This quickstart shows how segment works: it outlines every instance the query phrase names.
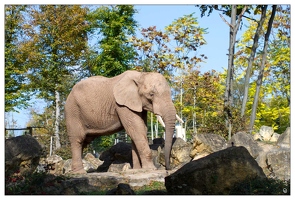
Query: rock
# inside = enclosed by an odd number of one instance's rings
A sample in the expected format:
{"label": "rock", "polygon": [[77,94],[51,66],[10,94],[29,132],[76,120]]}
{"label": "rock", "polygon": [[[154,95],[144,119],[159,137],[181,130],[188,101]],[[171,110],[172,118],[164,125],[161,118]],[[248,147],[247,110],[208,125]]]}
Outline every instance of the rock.
{"label": "rock", "polygon": [[112,163],[109,167],[108,172],[123,172],[129,170],[127,169],[131,169],[130,163],[122,163],[116,164]]}
{"label": "rock", "polygon": [[117,187],[117,188],[107,191],[106,195],[135,195],[135,193],[130,187],[130,185],[122,183],[120,183]]}
{"label": "rock", "polygon": [[35,171],[39,163],[40,158],[42,154],[42,148],[41,146],[36,139],[29,135],[21,135],[23,136],[13,137],[5,140],[5,171],[6,175],[18,171],[22,174],[29,173],[31,173]]}
{"label": "rock", "polygon": [[[87,153],[82,160],[82,163],[84,168],[87,173],[96,172],[98,167],[100,167],[103,163],[103,161],[101,161],[97,158],[95,158],[92,154],[88,153]],[[65,174],[70,172],[71,170],[72,159],[65,160],[62,166],[62,173]]]}
{"label": "rock", "polygon": [[277,145],[281,147],[290,148],[290,144],[291,138],[290,139],[291,130],[289,126],[285,131],[285,132],[281,134],[277,141]]}
{"label": "rock", "polygon": [[225,148],[226,140],[222,137],[220,135],[208,133],[206,134],[195,134],[193,140],[193,145],[192,149],[190,153],[190,157],[194,159],[194,160],[206,156],[211,153],[221,150]]}
{"label": "rock", "polygon": [[100,165],[97,169],[98,172],[107,172],[109,168],[109,167],[115,160],[116,162],[117,163],[130,163],[130,166],[132,166],[132,148],[131,144],[122,142],[120,142],[113,146],[109,149],[103,152],[102,153],[99,158],[102,161],[104,161],[102,165]]}
{"label": "rock", "polygon": [[258,142],[258,144],[261,150],[258,157],[255,159],[259,165],[261,167],[268,178],[273,178],[282,180],[286,180],[290,179],[290,148],[283,148],[277,145],[263,142],[261,141],[262,142]]}
{"label": "rock", "polygon": [[230,140],[229,140],[227,144],[228,146],[232,146],[232,144],[235,146],[244,146],[249,152],[253,158],[257,158],[261,150],[259,146],[255,140],[253,139],[252,135],[249,134],[245,132],[239,132],[235,134],[234,134]]}
{"label": "rock", "polygon": [[71,172],[71,167],[72,159],[69,159],[65,161],[63,167],[63,174],[66,174]]}
{"label": "rock", "polygon": [[87,153],[84,157],[84,160],[90,163],[94,166],[94,170],[95,169],[99,168],[97,167],[103,164],[103,160],[102,162],[99,158],[97,158],[92,154],[91,153]]}
{"label": "rock", "polygon": [[263,125],[260,129],[259,134],[262,141],[270,141],[271,138],[274,133],[274,131],[272,127],[264,126]]}
{"label": "rock", "polygon": [[91,192],[95,192],[97,191],[97,187],[93,186],[89,184],[89,181],[87,177],[82,177],[84,178],[72,178],[68,180],[63,181],[61,185],[61,186],[63,189],[62,193],[59,194],[70,195],[75,195],[80,194],[78,195],[84,194],[88,194]]}
{"label": "rock", "polygon": [[46,162],[49,172],[49,173],[54,174],[62,174],[63,172],[63,168],[64,162],[62,158],[60,156],[56,155],[51,155],[53,156],[50,156],[46,158]]}
{"label": "rock", "polygon": [[262,139],[259,133],[255,133],[253,136],[253,139],[258,141],[262,141]]}
{"label": "rock", "polygon": [[270,174],[269,173],[267,166],[266,159],[267,161],[267,153],[271,151],[274,147],[275,149],[274,145],[265,143],[265,142],[260,141],[258,142],[257,143],[261,150],[259,154],[255,160],[256,160],[258,164],[263,170],[266,175]]}
{"label": "rock", "polygon": [[277,142],[277,141],[280,136],[280,134],[274,132],[274,133],[269,141],[272,142]]}
{"label": "rock", "polygon": [[230,191],[236,183],[246,180],[246,178],[254,178],[256,177],[267,178],[261,169],[245,147],[229,147],[229,148],[213,153],[203,158],[188,163],[174,173],[166,177],[165,178],[165,184],[168,194],[172,194],[181,195],[185,194],[192,195],[199,194],[203,195],[208,194],[212,195],[229,194]]}
{"label": "rock", "polygon": [[164,145],[165,141],[163,138],[156,138],[154,139],[153,140],[153,144],[159,144]]}
{"label": "rock", "polygon": [[274,178],[282,180],[290,180],[291,176],[290,175],[291,171],[290,164],[290,149],[286,149],[282,150],[276,149],[278,150],[269,151],[271,152],[267,153],[266,160],[268,170],[271,172],[269,176],[270,178]]}
{"label": "rock", "polygon": [[53,155],[46,158],[46,163],[49,164],[54,164],[59,162],[63,160],[62,157],[61,157],[57,155]]}
{"label": "rock", "polygon": [[[184,140],[180,138],[176,138],[175,141],[172,146],[170,162],[172,168],[178,167],[183,165],[191,161],[192,160],[190,156],[189,157],[189,152],[190,152],[192,147],[190,143],[185,142]],[[159,158],[159,163],[163,166],[165,166],[165,160],[164,149],[162,149]]]}

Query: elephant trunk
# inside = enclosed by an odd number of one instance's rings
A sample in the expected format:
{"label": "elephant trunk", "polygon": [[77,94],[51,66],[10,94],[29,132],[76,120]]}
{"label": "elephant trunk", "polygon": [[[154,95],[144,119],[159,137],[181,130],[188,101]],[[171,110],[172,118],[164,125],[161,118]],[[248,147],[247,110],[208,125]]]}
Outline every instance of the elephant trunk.
{"label": "elephant trunk", "polygon": [[165,124],[165,145],[164,149],[165,161],[166,170],[170,170],[171,169],[170,164],[170,156],[172,147],[172,143],[175,126],[176,116],[176,111],[174,106],[172,102],[172,105],[167,108],[166,106],[165,111],[162,116]]}

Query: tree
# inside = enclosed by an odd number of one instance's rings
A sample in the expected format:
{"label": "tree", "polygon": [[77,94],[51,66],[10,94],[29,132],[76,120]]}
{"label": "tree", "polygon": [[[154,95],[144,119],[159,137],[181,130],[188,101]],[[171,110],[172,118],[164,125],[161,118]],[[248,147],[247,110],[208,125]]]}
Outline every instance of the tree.
{"label": "tree", "polygon": [[[250,126],[250,117],[254,107],[254,98],[256,98],[257,106],[255,117],[256,119],[253,118],[254,114],[252,114],[253,131],[258,131],[262,125],[272,126],[276,132],[281,133],[290,125],[290,65],[290,6],[277,5],[276,12],[269,37],[267,51],[267,60],[265,63],[263,73],[259,72],[261,67],[263,52],[263,45],[265,38],[264,32],[267,32],[268,26],[267,20],[263,24],[258,43],[257,52],[258,52],[253,60],[253,68],[250,80],[248,98],[245,111],[245,118],[248,130]],[[237,79],[242,86],[244,84],[245,70],[248,66],[248,59],[251,53],[251,48],[249,48],[253,43],[253,37],[257,28],[257,22],[252,19],[247,19],[249,23],[248,29],[243,33],[242,37],[238,43],[239,50],[236,55],[235,65],[238,67],[236,69]],[[260,94],[255,96],[257,86],[256,81],[259,77],[264,79],[260,86]],[[272,15],[270,9],[266,14],[267,19]],[[240,96],[242,97],[244,93],[241,89]]]}
{"label": "tree", "polygon": [[22,33],[22,25],[24,21],[23,13],[26,11],[26,6],[12,5],[5,5],[5,112],[16,111],[16,108],[24,108],[28,106],[28,101],[31,97],[25,91],[25,86],[26,80],[25,73],[27,72],[27,68],[23,64],[23,59],[20,53],[19,45]]}
{"label": "tree", "polygon": [[269,38],[271,31],[272,26],[276,11],[276,5],[273,5],[272,7],[272,11],[271,16],[268,22],[267,31],[264,38],[264,45],[262,54],[263,54],[260,67],[259,73],[256,85],[256,92],[254,98],[250,120],[250,131],[252,132],[253,127],[254,125],[254,121],[256,117],[256,113],[258,101],[260,90],[262,83],[264,71],[266,61],[268,45]]}
{"label": "tree", "polygon": [[61,96],[65,96],[69,90],[69,85],[67,84],[75,81],[71,81],[77,67],[73,67],[81,64],[81,58],[87,47],[87,30],[88,26],[86,20],[87,9],[76,5],[72,6],[64,5],[42,5],[40,6],[31,6],[28,15],[29,21],[23,26],[26,36],[26,40],[23,41],[21,46],[23,53],[27,56],[26,65],[29,69],[28,76],[30,82],[28,87],[33,91],[36,92],[38,97],[46,100],[55,107],[55,130],[56,148],[61,148],[59,130],[61,115],[60,111],[62,106],[61,102],[62,98]]}
{"label": "tree", "polygon": [[133,17],[136,11],[132,5],[114,5],[110,6],[101,6],[95,10],[88,14],[88,20],[90,24],[92,33],[98,33],[99,40],[95,41],[94,48],[88,58],[89,60],[85,63],[85,67],[90,71],[90,75],[101,75],[109,77],[115,76],[122,73],[127,70],[131,69],[131,65],[132,61],[135,56],[135,51],[133,46],[129,41],[128,36],[135,34],[135,29],[137,26],[137,24]]}
{"label": "tree", "polygon": [[261,17],[259,21],[257,22],[257,26],[253,41],[253,45],[252,46],[250,55],[248,59],[248,65],[245,78],[244,87],[244,92],[241,110],[241,117],[243,118],[245,113],[246,105],[248,97],[249,84],[250,78],[252,71],[252,65],[255,57],[257,46],[258,48],[258,43],[259,37],[260,37],[264,22],[266,18],[267,5],[263,5],[262,7],[261,5]]}
{"label": "tree", "polygon": [[239,15],[237,22],[236,23],[237,13],[237,7],[236,5],[232,5],[231,12],[231,16],[230,33],[228,61],[227,77],[226,81],[226,85],[224,103],[224,109],[226,116],[226,122],[228,129],[228,139],[231,139],[232,125],[232,111],[233,95],[232,97],[233,89],[233,80],[234,60],[235,48],[237,31],[241,21],[242,17],[242,16],[247,8],[247,6],[244,7],[242,11]]}
{"label": "tree", "polygon": [[156,71],[163,74],[165,76],[170,79],[173,72],[180,70],[186,71],[195,70],[198,68],[198,63],[202,62],[208,58],[204,54],[198,55],[197,51],[201,46],[207,44],[203,36],[207,33],[205,28],[200,27],[196,17],[193,17],[194,13],[187,15],[185,15],[173,21],[172,23],[165,27],[165,31],[157,30],[156,26],[141,29],[142,38],[133,37],[132,40],[137,51],[137,55],[135,65],[138,70],[145,71]]}

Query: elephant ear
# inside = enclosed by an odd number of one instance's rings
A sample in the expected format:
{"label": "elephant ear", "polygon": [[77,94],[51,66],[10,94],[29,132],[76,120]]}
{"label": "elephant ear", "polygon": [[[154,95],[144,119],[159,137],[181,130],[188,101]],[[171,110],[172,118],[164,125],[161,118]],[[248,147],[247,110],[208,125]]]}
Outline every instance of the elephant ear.
{"label": "elephant ear", "polygon": [[134,111],[138,112],[142,112],[142,104],[138,89],[137,83],[140,77],[140,72],[134,71],[127,71],[123,76],[114,86],[113,91],[116,102],[120,105],[123,105]]}

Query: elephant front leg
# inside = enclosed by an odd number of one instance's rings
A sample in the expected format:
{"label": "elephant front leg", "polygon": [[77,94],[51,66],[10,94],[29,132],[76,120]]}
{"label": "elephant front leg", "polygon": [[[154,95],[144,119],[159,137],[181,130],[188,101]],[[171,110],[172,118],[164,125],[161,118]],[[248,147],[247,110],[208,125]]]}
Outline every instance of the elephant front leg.
{"label": "elephant front leg", "polygon": [[[152,152],[148,144],[147,133],[147,128],[145,124],[144,120],[141,115],[141,113],[134,112],[130,110],[126,107],[120,107],[117,111],[120,117],[121,121],[127,133],[130,137],[133,142],[134,142],[133,147],[132,155],[133,157],[133,161],[137,164],[133,166],[138,168],[141,162],[141,167],[145,169],[156,169],[156,168],[153,163],[152,156]],[[135,160],[134,156],[136,153],[138,157],[139,155],[140,162],[136,160]]]}
{"label": "elephant front leg", "polygon": [[139,155],[134,142],[132,140],[132,159],[133,169],[140,169],[141,167],[140,158],[139,160]]}

